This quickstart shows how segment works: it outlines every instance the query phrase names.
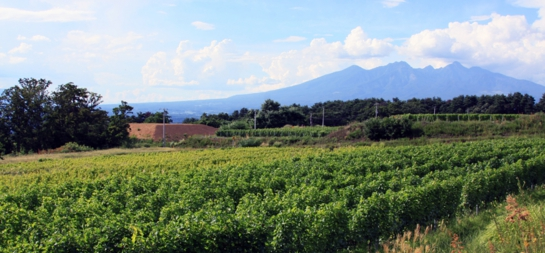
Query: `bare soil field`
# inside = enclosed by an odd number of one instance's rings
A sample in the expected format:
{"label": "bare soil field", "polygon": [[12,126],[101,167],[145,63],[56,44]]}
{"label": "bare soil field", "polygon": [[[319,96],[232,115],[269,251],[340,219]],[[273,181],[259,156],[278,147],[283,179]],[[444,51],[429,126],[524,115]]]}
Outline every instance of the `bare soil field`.
{"label": "bare soil field", "polygon": [[[166,141],[178,141],[187,137],[194,135],[214,135],[218,129],[213,127],[208,126],[199,124],[165,124],[165,137]],[[163,132],[163,124],[145,123],[130,123],[130,129],[129,136],[133,137],[133,136],[139,139],[153,139],[154,141],[158,141],[162,140]]]}

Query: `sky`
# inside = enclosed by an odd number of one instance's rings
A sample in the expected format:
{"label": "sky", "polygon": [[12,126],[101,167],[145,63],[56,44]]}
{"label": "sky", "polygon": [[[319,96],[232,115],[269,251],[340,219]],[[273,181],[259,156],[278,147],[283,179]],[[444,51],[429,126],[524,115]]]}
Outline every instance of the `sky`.
{"label": "sky", "polygon": [[370,69],[398,61],[405,61],[415,68],[431,67],[440,68],[457,61],[467,67],[477,66],[495,72],[545,85],[545,0],[466,0],[448,1],[426,0],[272,0],[268,1],[244,0],[115,0],[0,0],[0,90],[18,85],[19,78],[44,78],[53,82],[52,91],[62,84],[72,82],[77,86],[102,95],[104,104],[119,104],[121,100],[132,103],[176,101],[223,98],[234,95],[261,92],[295,85],[355,65]]}

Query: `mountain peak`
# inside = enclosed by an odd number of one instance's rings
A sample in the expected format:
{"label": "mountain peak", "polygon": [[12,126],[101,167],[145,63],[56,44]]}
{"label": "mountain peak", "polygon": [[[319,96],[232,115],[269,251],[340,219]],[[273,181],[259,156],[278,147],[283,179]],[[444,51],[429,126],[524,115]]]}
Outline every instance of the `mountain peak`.
{"label": "mountain peak", "polygon": [[446,68],[455,68],[460,69],[458,68],[466,69],[462,64],[457,61],[455,61],[445,67]]}
{"label": "mountain peak", "polygon": [[359,67],[361,66],[355,65],[351,65],[351,66],[343,70],[361,70],[364,68]]}
{"label": "mountain peak", "polygon": [[386,65],[386,66],[393,67],[407,67],[412,68],[407,62],[403,61],[398,61],[400,62],[394,62]]}

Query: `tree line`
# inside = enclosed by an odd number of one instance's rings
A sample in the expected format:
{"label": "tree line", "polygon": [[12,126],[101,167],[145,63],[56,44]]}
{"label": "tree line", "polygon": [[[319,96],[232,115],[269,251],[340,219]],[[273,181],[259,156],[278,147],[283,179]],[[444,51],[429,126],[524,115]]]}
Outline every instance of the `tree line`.
{"label": "tree line", "polygon": [[[43,79],[25,78],[19,80],[19,84],[4,90],[0,96],[0,154],[17,153],[27,153],[58,148],[67,143],[72,142],[94,148],[105,148],[121,146],[129,137],[129,123],[136,122],[145,122],[154,123],[163,122],[163,112],[142,112],[132,115],[133,108],[124,101],[109,114],[98,106],[102,101],[102,96],[98,94],[77,86],[71,82],[60,86],[53,92],[47,91],[53,82]],[[172,121],[167,114],[166,119],[168,123]]]}
{"label": "tree line", "polygon": [[311,106],[295,104],[282,106],[277,102],[270,99],[266,100],[259,109],[242,108],[231,113],[208,114],[204,113],[200,118],[186,118],[183,123],[198,123],[216,127],[220,127],[236,129],[253,128],[255,116],[257,128],[270,128],[281,127],[285,125],[317,125],[338,126],[346,125],[355,121],[364,121],[371,118],[403,114],[464,113],[511,114],[529,114],[545,111],[545,93],[537,103],[532,96],[518,92],[506,95],[502,94],[490,95],[461,95],[449,100],[444,100],[435,97],[431,98],[401,100],[397,98],[386,100],[378,98],[358,99],[343,101],[339,100],[316,103]]}

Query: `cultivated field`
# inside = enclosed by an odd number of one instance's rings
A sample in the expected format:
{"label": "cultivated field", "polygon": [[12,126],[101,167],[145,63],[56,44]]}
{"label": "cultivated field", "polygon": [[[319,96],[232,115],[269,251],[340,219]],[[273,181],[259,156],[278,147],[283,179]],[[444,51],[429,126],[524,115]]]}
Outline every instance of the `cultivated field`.
{"label": "cultivated field", "polygon": [[519,185],[529,186],[545,182],[545,139],[509,138],[508,139],[461,143],[398,147],[296,148],[244,148],[108,155],[77,158],[55,159],[0,165],[0,251],[7,252],[49,251],[54,252],[99,251],[148,252],[231,252],[235,251],[258,252],[327,252],[368,247],[420,224],[429,225],[467,210],[486,207],[492,201],[504,199],[507,193],[516,192]]}

